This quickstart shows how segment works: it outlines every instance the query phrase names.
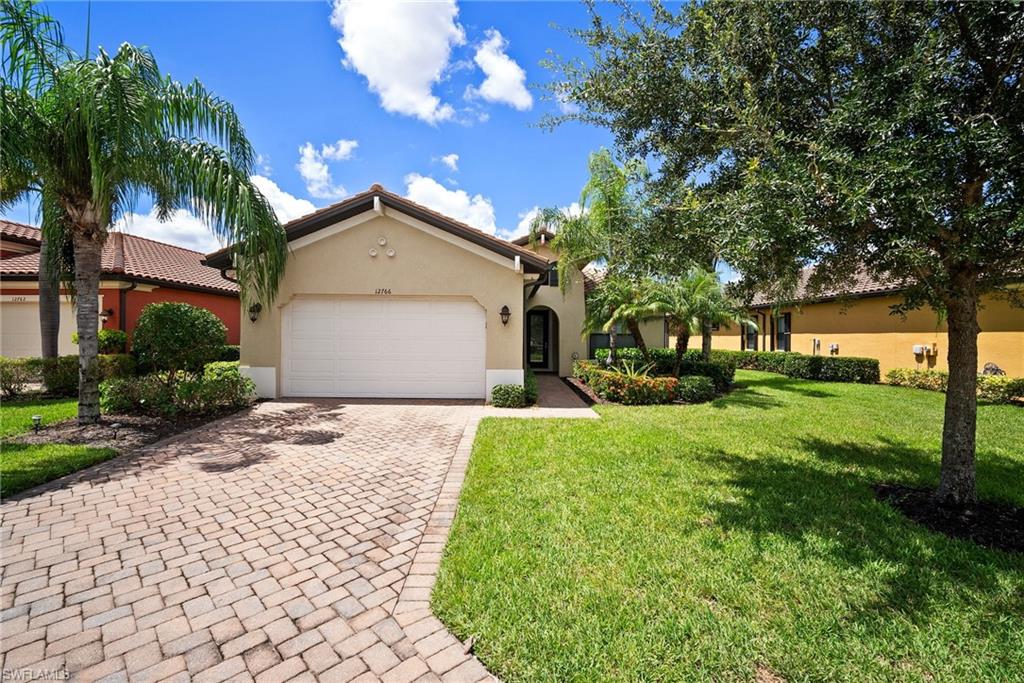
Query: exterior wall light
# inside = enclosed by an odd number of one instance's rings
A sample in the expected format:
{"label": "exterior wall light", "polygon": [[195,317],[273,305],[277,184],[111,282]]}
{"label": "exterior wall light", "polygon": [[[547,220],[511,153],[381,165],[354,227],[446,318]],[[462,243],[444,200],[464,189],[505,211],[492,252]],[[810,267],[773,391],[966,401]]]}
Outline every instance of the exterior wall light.
{"label": "exterior wall light", "polygon": [[105,324],[110,318],[114,316],[114,308],[108,308],[100,310],[99,315],[100,320],[102,324]]}
{"label": "exterior wall light", "polygon": [[257,321],[262,310],[262,304],[258,302],[251,305],[248,310],[250,322],[254,323]]}
{"label": "exterior wall light", "polygon": [[511,316],[510,308],[505,304],[501,309],[499,313],[501,321],[503,325],[507,325]]}

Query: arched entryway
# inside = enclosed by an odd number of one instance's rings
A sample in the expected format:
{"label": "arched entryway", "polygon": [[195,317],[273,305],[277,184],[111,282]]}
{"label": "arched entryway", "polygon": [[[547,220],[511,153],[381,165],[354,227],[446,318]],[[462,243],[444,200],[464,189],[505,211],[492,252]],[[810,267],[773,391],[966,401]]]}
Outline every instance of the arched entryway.
{"label": "arched entryway", "polygon": [[547,372],[558,373],[559,367],[558,338],[559,340],[558,316],[552,309],[542,306],[538,306],[527,311],[524,332],[525,357],[527,365],[538,373]]}

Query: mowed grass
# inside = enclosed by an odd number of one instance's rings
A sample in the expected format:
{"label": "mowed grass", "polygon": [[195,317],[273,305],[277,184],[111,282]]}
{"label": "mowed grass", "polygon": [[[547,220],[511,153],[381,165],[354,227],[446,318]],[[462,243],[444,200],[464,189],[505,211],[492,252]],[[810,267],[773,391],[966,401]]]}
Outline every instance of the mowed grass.
{"label": "mowed grass", "polygon": [[0,405],[0,438],[4,438],[30,431],[33,427],[31,419],[32,415],[41,415],[41,425],[45,425],[73,418],[77,413],[77,399],[69,398],[47,399],[34,398],[25,400],[4,400]]}
{"label": "mowed grass", "polygon": [[[738,390],[714,403],[696,406],[600,407],[601,421],[488,420],[481,426],[433,597],[433,608],[458,637],[476,636],[477,656],[503,680],[666,680],[753,681],[779,676],[789,681],[848,680],[1024,680],[1024,556],[993,551],[927,531],[875,499],[871,484],[883,481],[933,487],[938,479],[943,395],[910,389],[811,382],[741,370]],[[1024,409],[1010,406],[982,406],[978,415],[978,482],[981,497],[1024,505]]]}
{"label": "mowed grass", "polygon": [[[79,445],[57,444],[29,445],[2,441],[0,445],[0,499],[76,471],[115,456],[117,451],[107,448],[94,448]],[[32,415],[40,415],[42,426],[72,418],[77,414],[77,399],[31,399],[22,401],[4,401],[0,406],[0,437],[7,438],[32,430]]]}

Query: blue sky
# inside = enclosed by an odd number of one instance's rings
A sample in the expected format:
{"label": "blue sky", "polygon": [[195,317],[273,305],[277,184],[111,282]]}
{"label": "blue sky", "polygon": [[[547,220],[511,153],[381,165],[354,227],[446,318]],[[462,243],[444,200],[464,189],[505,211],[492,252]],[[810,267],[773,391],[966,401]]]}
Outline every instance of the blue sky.
{"label": "blue sky", "polygon": [[[258,183],[286,220],[366,188],[374,182],[506,238],[515,233],[525,214],[537,206],[565,206],[576,200],[586,177],[586,154],[612,141],[607,131],[572,123],[550,132],[537,126],[545,113],[558,112],[558,104],[544,100],[539,85],[553,78],[539,63],[550,49],[562,55],[580,54],[580,49],[566,32],[550,25],[581,26],[588,21],[581,3],[499,2],[449,2],[154,3],[93,2],[90,45],[113,51],[123,40],[150,47],[163,71],[182,81],[198,78],[208,87],[234,104],[261,159]],[[143,202],[125,230],[203,250],[217,246],[197,221],[181,213],[171,225],[158,225]],[[86,3],[48,3],[47,10],[62,22],[69,43],[78,51],[85,50]],[[30,207],[18,206],[6,215],[13,220],[35,222]]]}

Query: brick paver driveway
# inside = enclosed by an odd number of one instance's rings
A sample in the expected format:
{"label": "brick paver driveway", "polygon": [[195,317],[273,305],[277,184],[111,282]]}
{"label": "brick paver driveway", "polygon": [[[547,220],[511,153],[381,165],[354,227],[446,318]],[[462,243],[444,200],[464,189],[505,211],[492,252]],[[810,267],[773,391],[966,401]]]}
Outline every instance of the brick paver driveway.
{"label": "brick paver driveway", "polygon": [[427,602],[468,454],[463,430],[473,431],[480,408],[464,405],[312,403],[265,403],[250,413],[226,419],[130,458],[119,458],[2,504],[2,645],[5,676],[67,671],[78,680],[339,680],[480,680],[487,672],[430,613]]}

